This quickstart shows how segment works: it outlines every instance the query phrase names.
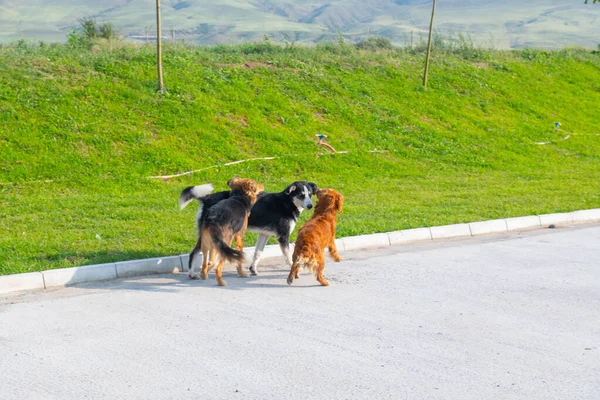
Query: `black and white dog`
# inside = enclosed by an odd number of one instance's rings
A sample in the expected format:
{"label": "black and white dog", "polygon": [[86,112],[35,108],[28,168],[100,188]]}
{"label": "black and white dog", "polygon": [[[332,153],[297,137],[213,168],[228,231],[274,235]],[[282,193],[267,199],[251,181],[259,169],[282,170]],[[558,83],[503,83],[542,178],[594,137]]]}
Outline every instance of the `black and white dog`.
{"label": "black and white dog", "polygon": [[[316,183],[304,181],[295,181],[281,192],[277,193],[262,193],[253,207],[249,216],[247,229],[259,234],[252,263],[249,268],[252,275],[256,275],[258,264],[267,241],[271,236],[275,236],[279,244],[286,263],[290,268],[292,263],[289,245],[290,236],[294,229],[300,214],[304,209],[310,210],[313,206],[311,198],[318,189]],[[179,203],[181,210],[190,202],[195,199],[200,201],[200,206],[196,219],[200,232],[208,209],[220,201],[229,198],[230,191],[212,193],[213,187],[209,184],[189,187],[183,190],[179,199]],[[193,272],[192,263],[198,249],[194,248],[190,254],[189,265],[190,277]]]}

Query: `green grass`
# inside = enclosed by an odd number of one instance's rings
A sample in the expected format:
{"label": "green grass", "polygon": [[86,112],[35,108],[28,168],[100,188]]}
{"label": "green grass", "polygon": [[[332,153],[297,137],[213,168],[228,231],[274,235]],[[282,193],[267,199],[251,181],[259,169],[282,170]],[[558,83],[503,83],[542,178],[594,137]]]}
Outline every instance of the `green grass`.
{"label": "green grass", "polygon": [[[165,48],[164,62],[167,95],[156,95],[153,48],[117,47],[111,50],[98,46],[88,53],[59,46],[0,46],[0,275],[188,252],[195,242],[195,204],[180,212],[176,205],[180,191],[187,185],[211,182],[222,191],[227,180],[235,175],[258,179],[270,191],[279,191],[296,179],[313,180],[323,187],[334,187],[345,195],[345,212],[339,218],[338,236],[344,236],[505,217],[600,207],[600,83],[600,55],[578,50],[503,52],[467,52],[449,49],[435,53],[427,92],[420,85],[423,55],[402,51],[363,53],[343,45],[285,48],[263,43],[238,46]],[[269,156],[281,158],[212,168],[185,177],[163,181],[146,177],[188,171],[248,158]],[[351,153],[331,155],[315,145],[315,133],[325,133],[334,147]],[[561,131],[554,130],[554,121],[562,123]],[[388,153],[365,153],[378,148]],[[255,237],[248,235],[247,245],[252,245]]]}

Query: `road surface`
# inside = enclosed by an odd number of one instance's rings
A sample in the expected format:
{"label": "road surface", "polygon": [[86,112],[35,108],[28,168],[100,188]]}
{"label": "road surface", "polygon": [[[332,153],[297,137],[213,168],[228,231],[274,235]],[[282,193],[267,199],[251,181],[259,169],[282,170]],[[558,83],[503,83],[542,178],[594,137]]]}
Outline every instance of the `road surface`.
{"label": "road surface", "polygon": [[212,273],[207,281],[190,281],[185,274],[128,279],[0,298],[0,399],[26,399],[463,399],[578,399],[600,400],[600,225],[407,245],[377,250],[345,253],[343,263],[328,262],[325,273],[332,286],[322,288],[306,271],[291,287],[286,284],[287,271],[278,259],[263,266],[260,277],[238,278],[232,265],[225,268],[227,287],[218,287]]}

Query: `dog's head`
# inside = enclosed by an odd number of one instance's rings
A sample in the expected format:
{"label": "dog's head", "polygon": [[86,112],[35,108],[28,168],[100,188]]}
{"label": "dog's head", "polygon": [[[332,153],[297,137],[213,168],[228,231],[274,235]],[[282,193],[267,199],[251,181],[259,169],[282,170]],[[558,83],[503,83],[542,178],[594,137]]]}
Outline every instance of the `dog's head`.
{"label": "dog's head", "polygon": [[251,179],[235,177],[228,181],[228,186],[231,188],[232,194],[238,194],[244,195],[248,197],[252,206],[255,203],[259,194],[264,191],[264,186]]}
{"label": "dog's head", "polygon": [[292,200],[296,207],[301,211],[304,209],[310,210],[313,206],[311,198],[317,192],[318,188],[316,184],[312,182],[302,181],[296,181],[288,186],[284,191],[284,193],[291,197]]}
{"label": "dog's head", "polygon": [[318,201],[317,206],[315,210],[315,214],[329,212],[334,212],[343,213],[343,204],[344,200],[343,195],[333,189],[319,189],[316,193]]}

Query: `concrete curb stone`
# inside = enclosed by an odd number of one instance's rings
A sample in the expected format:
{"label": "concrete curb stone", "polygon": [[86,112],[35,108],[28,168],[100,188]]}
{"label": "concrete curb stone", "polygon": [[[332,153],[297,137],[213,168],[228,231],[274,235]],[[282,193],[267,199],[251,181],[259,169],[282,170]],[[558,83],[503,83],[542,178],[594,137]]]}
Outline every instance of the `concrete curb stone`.
{"label": "concrete curb stone", "polygon": [[43,289],[45,288],[43,273],[39,272],[33,272],[31,273],[27,273],[8,275],[0,276],[0,294],[30,290]]}
{"label": "concrete curb stone", "polygon": [[598,209],[583,210],[572,212],[570,212],[573,223],[586,223],[600,221],[600,208]]}
{"label": "concrete curb stone", "polygon": [[505,220],[507,225],[507,231],[514,231],[532,229],[539,228],[541,227],[540,216],[527,216],[524,217],[509,218]]}
{"label": "concrete curb stone", "polygon": [[433,227],[430,228],[431,232],[431,235],[433,239],[451,238],[456,237],[471,236],[471,232],[468,224],[457,224],[441,226]]}
{"label": "concrete curb stone", "polygon": [[508,228],[504,219],[499,219],[495,220],[483,221],[469,223],[469,226],[472,236],[494,233],[498,233],[507,232]]}
{"label": "concrete curb stone", "polygon": [[143,275],[179,272],[183,270],[182,263],[180,256],[171,256],[167,257],[162,257],[121,262],[116,263],[116,270],[118,278],[130,277]]}
{"label": "concrete curb stone", "polygon": [[377,233],[375,234],[346,237],[342,238],[344,246],[344,251],[366,248],[375,247],[383,247],[390,246],[390,241],[389,237],[387,233]]}
{"label": "concrete curb stone", "polygon": [[105,264],[77,267],[42,271],[46,288],[72,285],[77,283],[98,281],[116,279],[117,275],[116,264],[112,263],[110,264]]}
{"label": "concrete curb stone", "polygon": [[390,245],[405,243],[416,241],[428,240],[432,240],[431,228],[417,228],[415,229],[410,229],[398,231],[388,232],[389,242],[390,240]]}
{"label": "concrete curb stone", "polygon": [[561,226],[567,226],[573,223],[573,221],[570,213],[556,213],[554,214],[550,214],[540,215],[540,222],[542,227],[545,228],[549,227],[550,225]]}

